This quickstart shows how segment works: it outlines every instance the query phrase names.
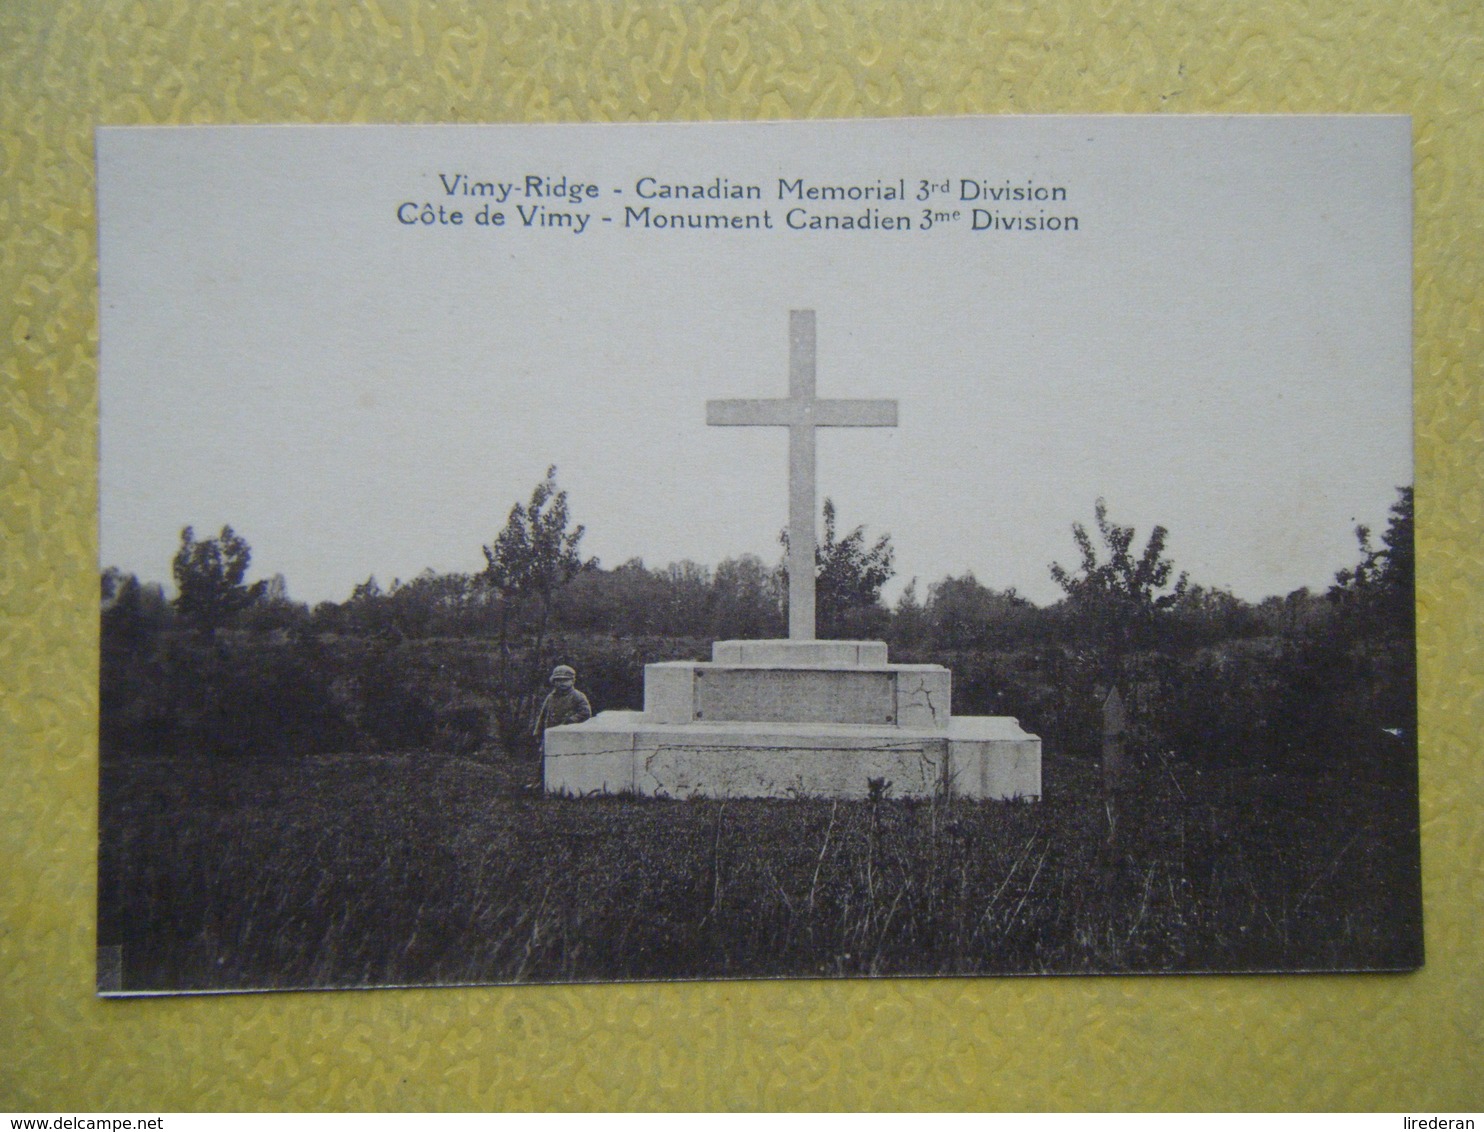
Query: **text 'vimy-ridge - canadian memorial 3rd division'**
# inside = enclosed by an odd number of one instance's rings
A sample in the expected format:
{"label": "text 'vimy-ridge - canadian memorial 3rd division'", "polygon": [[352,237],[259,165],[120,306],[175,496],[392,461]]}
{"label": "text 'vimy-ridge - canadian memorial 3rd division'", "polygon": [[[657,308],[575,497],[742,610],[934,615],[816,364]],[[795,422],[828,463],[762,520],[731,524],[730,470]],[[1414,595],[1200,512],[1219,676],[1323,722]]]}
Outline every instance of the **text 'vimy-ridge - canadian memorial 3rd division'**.
{"label": "text 'vimy-ridge - canadian memorial 3rd division'", "polygon": [[951,712],[951,672],[937,664],[889,664],[884,641],[816,640],[815,571],[815,428],[896,426],[897,402],[817,398],[815,311],[792,311],[789,329],[789,396],[781,399],[711,401],[707,406],[708,425],[787,427],[789,436],[788,639],[716,641],[710,662],[670,661],[645,666],[643,712],[607,711],[588,721],[546,731],[544,758],[546,789],[579,793],[594,791],[676,796],[864,798],[888,785],[901,797],[953,796],[978,799],[1035,799],[1041,795],[1041,740],[1024,732],[1012,718],[954,717]]}
{"label": "text 'vimy-ridge - canadian memorial 3rd division'", "polygon": [[100,620],[97,989],[102,995],[623,980],[1411,970],[1422,963],[1410,389],[1410,132],[1402,119],[1161,117],[603,126],[98,131]]}
{"label": "text 'vimy-ridge - canadian memorial 3rd division'", "polygon": [[623,231],[682,233],[941,233],[948,231],[1026,235],[1071,234],[1081,231],[1082,217],[1067,211],[1068,186],[936,174],[932,177],[877,177],[849,183],[821,183],[800,177],[776,176],[766,191],[761,183],[735,183],[726,177],[671,182],[645,173],[625,188],[572,178],[529,173],[505,179],[441,171],[425,200],[402,200],[395,209],[396,223],[405,228],[453,228],[495,234],[519,231],[589,235],[608,225]]}

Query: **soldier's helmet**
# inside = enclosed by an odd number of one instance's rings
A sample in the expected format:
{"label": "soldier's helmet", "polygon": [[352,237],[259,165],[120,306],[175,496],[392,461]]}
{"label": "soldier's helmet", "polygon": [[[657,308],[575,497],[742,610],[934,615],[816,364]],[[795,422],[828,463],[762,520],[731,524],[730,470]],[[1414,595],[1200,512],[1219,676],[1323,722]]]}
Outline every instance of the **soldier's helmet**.
{"label": "soldier's helmet", "polygon": [[561,679],[566,679],[575,681],[576,673],[572,667],[565,665],[559,665],[553,669],[549,681],[554,683]]}

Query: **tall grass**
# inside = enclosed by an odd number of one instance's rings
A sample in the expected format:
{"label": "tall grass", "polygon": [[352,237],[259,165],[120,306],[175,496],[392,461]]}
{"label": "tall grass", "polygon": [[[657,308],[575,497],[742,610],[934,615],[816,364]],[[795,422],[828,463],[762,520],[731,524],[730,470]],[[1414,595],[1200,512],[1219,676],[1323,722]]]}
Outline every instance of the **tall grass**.
{"label": "tall grass", "polygon": [[98,943],[122,946],[124,990],[203,989],[675,978],[1410,967],[1421,960],[1414,819],[1406,784],[1361,786],[1334,776],[1148,767],[1120,797],[1104,797],[1093,764],[1048,756],[1046,801],[1034,804],[907,801],[564,799],[539,794],[536,765],[487,751],[474,758],[422,752],[267,760],[133,760],[103,766]]}

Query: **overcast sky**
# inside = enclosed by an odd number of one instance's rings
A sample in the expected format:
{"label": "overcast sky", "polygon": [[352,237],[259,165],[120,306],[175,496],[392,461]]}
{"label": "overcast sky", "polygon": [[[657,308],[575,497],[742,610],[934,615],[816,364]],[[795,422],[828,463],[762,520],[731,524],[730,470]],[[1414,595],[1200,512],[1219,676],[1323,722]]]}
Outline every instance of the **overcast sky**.
{"label": "overcast sky", "polygon": [[[423,570],[476,571],[510,507],[555,463],[589,553],[610,567],[636,555],[652,565],[754,553],[774,562],[787,513],[786,431],[705,426],[706,399],[787,394],[789,309],[817,310],[819,396],[897,398],[899,427],[820,430],[818,483],[846,523],[893,535],[900,584],[971,571],[984,583],[1052,601],[1048,562],[1076,563],[1070,523],[1089,522],[1099,495],[1119,523],[1169,527],[1168,551],[1194,581],[1251,599],[1326,584],[1356,558],[1354,524],[1383,528],[1396,486],[1411,482],[1410,138],[1406,119],[1103,117],[649,126],[115,129],[100,131],[101,561],[165,582],[182,525],[207,535],[229,522],[253,546],[253,578],[282,573],[297,600],[340,600],[372,573],[385,585]],[[473,223],[488,201],[444,190],[460,172],[477,182],[520,183],[529,175],[599,186],[597,197],[510,196],[503,228]],[[925,205],[960,217],[922,231],[923,202],[779,200],[780,179],[808,186],[950,185]],[[624,224],[626,206],[659,213],[770,214],[772,231],[673,231]],[[640,177],[664,184],[758,185],[762,200],[640,200]],[[910,231],[789,230],[785,216],[861,216],[868,209],[913,220]],[[994,203],[965,200],[961,182],[1065,189],[1064,201]],[[974,207],[996,217],[1076,217],[1076,231],[972,230]],[[462,210],[464,224],[400,224],[405,203]],[[572,226],[541,226],[550,212],[568,213]]]}

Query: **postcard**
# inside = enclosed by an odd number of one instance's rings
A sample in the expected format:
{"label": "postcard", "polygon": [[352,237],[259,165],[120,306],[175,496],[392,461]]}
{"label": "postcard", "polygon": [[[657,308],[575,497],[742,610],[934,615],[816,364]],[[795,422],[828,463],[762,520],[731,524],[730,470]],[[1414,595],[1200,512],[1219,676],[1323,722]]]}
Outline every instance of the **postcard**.
{"label": "postcard", "polygon": [[103,995],[595,981],[1120,973],[1398,971],[1421,965],[1412,504],[1410,120],[1402,117],[1105,117],[611,125],[106,128],[97,131],[100,274],[100,788],[97,991]]}

